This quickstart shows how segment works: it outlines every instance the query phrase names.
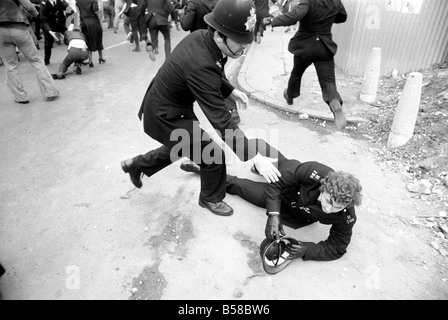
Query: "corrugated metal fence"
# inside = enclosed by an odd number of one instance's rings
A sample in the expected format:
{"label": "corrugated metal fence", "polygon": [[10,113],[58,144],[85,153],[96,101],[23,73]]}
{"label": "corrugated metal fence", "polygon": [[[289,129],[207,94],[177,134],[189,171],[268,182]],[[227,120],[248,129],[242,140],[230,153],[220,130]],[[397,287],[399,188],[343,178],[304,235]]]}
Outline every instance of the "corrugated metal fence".
{"label": "corrugated metal fence", "polygon": [[347,22],[333,27],[333,37],[339,48],[335,58],[336,65],[346,73],[353,76],[362,76],[365,70],[366,62],[373,47],[380,47],[382,51],[382,60],[381,75],[386,76],[391,74],[394,69],[398,70],[400,74],[416,71],[429,67],[433,64],[442,62],[448,59],[448,1],[444,0],[342,0],[349,16]]}

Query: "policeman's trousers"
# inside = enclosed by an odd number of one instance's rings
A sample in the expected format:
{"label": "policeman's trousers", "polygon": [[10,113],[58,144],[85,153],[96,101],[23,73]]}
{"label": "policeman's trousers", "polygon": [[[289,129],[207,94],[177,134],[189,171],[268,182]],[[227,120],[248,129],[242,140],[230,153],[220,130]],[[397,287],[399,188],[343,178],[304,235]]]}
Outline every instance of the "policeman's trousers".
{"label": "policeman's trousers", "polygon": [[169,143],[147,153],[133,158],[133,165],[147,176],[150,177],[179,159],[186,157],[198,164],[201,169],[200,175],[201,181],[201,189],[199,199],[208,202],[217,203],[223,200],[226,194],[226,168],[224,152],[218,144],[209,138],[207,133],[201,129],[201,141],[194,141],[192,136],[189,140],[193,143],[187,144],[182,144],[182,141]]}

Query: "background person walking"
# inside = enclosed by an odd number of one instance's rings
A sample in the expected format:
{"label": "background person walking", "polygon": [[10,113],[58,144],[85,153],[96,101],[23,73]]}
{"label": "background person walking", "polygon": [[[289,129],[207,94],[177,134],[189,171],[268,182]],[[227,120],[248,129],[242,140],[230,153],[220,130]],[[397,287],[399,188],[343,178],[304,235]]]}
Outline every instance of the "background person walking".
{"label": "background person walking", "polygon": [[16,102],[23,104],[29,103],[29,97],[24,87],[19,71],[19,62],[16,50],[17,47],[20,51],[36,70],[36,76],[40,91],[43,97],[47,100],[53,100],[57,98],[59,93],[55,86],[54,81],[36,47],[29,31],[29,22],[22,8],[35,17],[39,14],[33,4],[28,0],[0,0],[0,55],[5,65],[8,86],[15,99]]}
{"label": "background person walking", "polygon": [[141,11],[143,14],[147,9],[147,13],[145,18],[146,26],[149,30],[151,42],[155,54],[159,54],[159,46],[158,37],[159,31],[163,34],[164,40],[165,58],[167,59],[171,51],[170,23],[168,19],[171,14],[171,16],[173,21],[177,21],[177,13],[173,5],[170,0],[143,0]]}
{"label": "background person walking", "polygon": [[93,68],[92,53],[98,51],[99,55],[99,64],[107,62],[103,57],[103,31],[101,23],[99,16],[100,9],[98,5],[98,1],[94,0],[76,0],[76,3],[79,10],[81,22],[81,32],[85,35],[88,48],[89,48],[89,66]]}

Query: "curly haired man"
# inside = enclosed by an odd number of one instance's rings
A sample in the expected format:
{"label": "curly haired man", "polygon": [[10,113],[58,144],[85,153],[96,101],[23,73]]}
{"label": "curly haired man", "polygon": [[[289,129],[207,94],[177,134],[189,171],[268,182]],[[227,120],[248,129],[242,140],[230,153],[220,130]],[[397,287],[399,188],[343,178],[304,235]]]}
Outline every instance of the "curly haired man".
{"label": "curly haired man", "polygon": [[[362,188],[358,179],[351,174],[341,171],[335,171],[331,168],[321,163],[315,161],[305,162],[287,158],[277,150],[260,139],[258,145],[265,143],[265,147],[259,147],[259,151],[265,149],[265,156],[278,158],[278,169],[281,174],[279,181],[271,183],[259,182],[227,175],[226,193],[237,195],[259,207],[266,208],[267,220],[265,231],[266,237],[273,241],[285,235],[283,224],[295,229],[319,222],[326,225],[331,225],[327,239],[317,243],[304,241],[286,248],[290,255],[289,259],[296,259],[324,261],[336,260],[344,255],[351,240],[353,227],[356,222],[355,206],[361,205],[362,199]],[[184,171],[198,172],[199,167],[191,162],[185,162],[180,166]],[[251,171],[258,173],[255,165]]]}

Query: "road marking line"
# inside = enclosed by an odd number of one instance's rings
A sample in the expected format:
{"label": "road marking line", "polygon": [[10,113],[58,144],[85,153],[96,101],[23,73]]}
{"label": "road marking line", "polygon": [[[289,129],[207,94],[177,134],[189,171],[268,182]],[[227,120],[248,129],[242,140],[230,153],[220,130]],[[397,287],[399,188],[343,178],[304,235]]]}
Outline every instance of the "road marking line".
{"label": "road marking line", "polygon": [[118,44],[114,45],[113,45],[104,49],[105,50],[107,50],[118,46],[122,45],[126,43],[130,43],[128,41],[124,41]]}

